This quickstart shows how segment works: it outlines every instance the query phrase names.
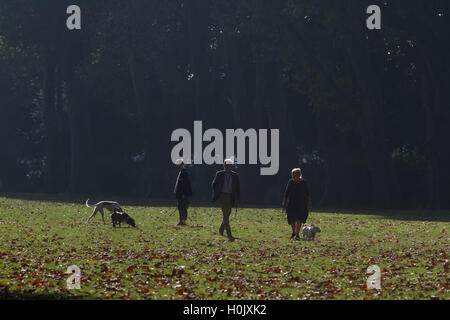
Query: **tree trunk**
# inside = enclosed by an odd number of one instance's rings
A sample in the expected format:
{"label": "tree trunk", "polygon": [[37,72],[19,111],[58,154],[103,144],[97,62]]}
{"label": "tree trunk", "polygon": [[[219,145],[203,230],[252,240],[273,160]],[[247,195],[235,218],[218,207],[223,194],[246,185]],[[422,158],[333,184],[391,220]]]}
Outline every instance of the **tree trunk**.
{"label": "tree trunk", "polygon": [[139,116],[139,122],[142,138],[144,151],[145,155],[144,170],[141,181],[142,185],[140,189],[146,197],[151,197],[153,193],[155,184],[154,166],[153,151],[152,144],[150,140],[153,134],[154,134],[151,129],[154,124],[155,126],[154,118],[156,115],[152,115],[149,104],[150,100],[146,93],[144,86],[144,78],[141,71],[141,68],[137,67],[136,62],[135,54],[131,53],[129,60],[129,68],[134,94]]}
{"label": "tree trunk", "polygon": [[431,209],[438,209],[441,201],[439,195],[440,176],[443,173],[440,164],[441,152],[440,139],[439,116],[440,118],[441,96],[442,96],[440,88],[441,84],[436,80],[430,63],[425,56],[424,58],[426,66],[421,78],[422,84],[423,106],[425,110],[425,126],[426,130],[425,147],[426,173],[425,181],[426,187],[426,195],[425,199],[427,207]]}
{"label": "tree trunk", "polygon": [[90,129],[92,125],[90,117],[90,109],[89,99],[87,99],[87,94],[83,89],[79,79],[76,74],[76,67],[69,62],[65,67],[64,72],[64,79],[65,77],[69,112],[68,112],[70,136],[70,163],[69,186],[69,190],[74,193],[83,194],[95,192],[97,189],[95,170],[95,159],[96,155],[95,150],[92,145],[92,138]]}
{"label": "tree trunk", "polygon": [[257,124],[252,121],[253,120],[249,112],[250,108],[249,103],[248,90],[244,73],[247,66],[241,62],[240,58],[242,57],[242,51],[240,47],[240,40],[234,35],[224,35],[224,41],[225,53],[228,66],[228,73],[227,78],[229,82],[231,90],[231,105],[233,112],[233,117],[235,128],[245,128],[249,125],[254,126]]}
{"label": "tree trunk", "polygon": [[424,143],[426,167],[425,174],[425,203],[427,208],[434,209],[439,209],[444,202],[447,196],[441,193],[441,189],[447,189],[447,185],[442,182],[450,178],[444,169],[445,157],[449,158],[447,150],[442,148],[441,142],[447,139],[445,131],[449,132],[448,125],[448,114],[445,107],[448,103],[448,89],[446,94],[446,86],[450,90],[447,74],[449,70],[448,59],[448,51],[446,46],[449,33],[448,28],[436,29],[424,17],[423,12],[425,12],[426,4],[424,1],[419,1],[419,6],[415,11],[415,17],[417,23],[413,24],[414,28],[414,32],[418,40],[417,50],[418,50],[420,61],[422,89],[422,102],[425,113],[425,143]]}
{"label": "tree trunk", "polygon": [[372,201],[374,206],[381,207],[392,207],[398,203],[400,194],[398,182],[395,173],[386,138],[383,131],[383,104],[382,93],[376,72],[373,68],[369,57],[362,40],[360,43],[354,42],[347,49],[347,54],[355,76],[356,80],[360,87],[362,95],[362,103],[360,117],[358,124],[362,142],[363,149],[365,154],[372,180],[372,190],[373,194]]}
{"label": "tree trunk", "polygon": [[[189,47],[191,72],[195,86],[194,92],[195,110],[195,120],[209,120],[219,116],[217,112],[213,112],[212,99],[212,83],[211,74],[209,69],[210,65],[208,52],[209,48],[209,25],[210,9],[209,4],[201,0],[191,0],[186,3],[187,8],[188,34],[190,42]],[[193,192],[202,195],[210,194],[210,186],[208,182],[211,178],[207,176],[207,171],[198,166],[195,166],[192,175]]]}
{"label": "tree trunk", "polygon": [[46,158],[44,174],[44,180],[45,190],[50,193],[55,193],[59,191],[61,187],[61,149],[59,144],[61,137],[58,128],[58,118],[56,112],[56,78],[56,69],[54,49],[50,48],[51,44],[47,44],[44,50],[43,84],[44,92],[44,110],[43,114],[45,133],[45,152]]}
{"label": "tree trunk", "polygon": [[279,201],[282,199],[283,186],[284,186],[292,168],[298,167],[299,164],[297,155],[295,137],[294,139],[292,120],[288,115],[287,108],[286,94],[284,90],[281,69],[281,65],[276,62],[265,62],[262,66],[261,72],[265,86],[260,94],[264,96],[258,100],[262,103],[259,112],[264,111],[268,123],[264,123],[269,130],[276,129],[280,129],[279,154],[279,170],[277,175],[270,177],[263,177],[265,184],[273,186],[273,189],[266,189],[266,198],[272,202]]}

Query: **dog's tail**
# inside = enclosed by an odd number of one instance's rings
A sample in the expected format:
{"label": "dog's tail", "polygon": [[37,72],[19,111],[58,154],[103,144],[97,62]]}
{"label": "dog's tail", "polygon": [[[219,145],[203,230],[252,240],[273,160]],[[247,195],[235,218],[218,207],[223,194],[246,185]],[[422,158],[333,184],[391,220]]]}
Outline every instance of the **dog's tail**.
{"label": "dog's tail", "polygon": [[87,208],[88,207],[89,208],[90,207],[88,202],[89,202],[90,199],[87,199],[85,204]]}

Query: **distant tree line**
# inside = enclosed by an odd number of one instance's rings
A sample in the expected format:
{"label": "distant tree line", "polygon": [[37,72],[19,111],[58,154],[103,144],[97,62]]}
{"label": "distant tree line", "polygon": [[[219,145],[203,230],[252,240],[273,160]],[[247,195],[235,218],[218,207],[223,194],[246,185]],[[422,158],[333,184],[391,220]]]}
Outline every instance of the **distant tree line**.
{"label": "distant tree line", "polygon": [[[261,177],[257,166],[240,166],[243,203],[278,204],[292,167],[301,167],[309,183],[315,205],[342,207],[388,207],[449,208],[450,152],[450,85],[449,76],[450,2],[446,0],[375,1],[237,0],[95,0],[44,0],[0,0],[0,188],[9,192],[67,192],[83,194],[113,194],[171,200],[175,173],[170,158],[170,133],[177,128],[192,128],[193,120],[202,120],[209,128],[280,128],[280,174],[272,177]],[[195,200],[206,201],[210,196],[210,182],[218,166],[195,166],[190,168]],[[66,27],[66,8],[73,3],[82,8],[82,30],[69,32]],[[382,8],[382,30],[366,29],[367,7],[374,3]]]}

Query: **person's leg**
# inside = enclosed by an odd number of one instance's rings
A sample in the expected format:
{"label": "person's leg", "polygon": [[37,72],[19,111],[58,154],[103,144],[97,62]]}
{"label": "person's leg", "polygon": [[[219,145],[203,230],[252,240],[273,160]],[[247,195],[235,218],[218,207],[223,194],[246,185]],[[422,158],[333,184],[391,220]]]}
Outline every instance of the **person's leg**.
{"label": "person's leg", "polygon": [[221,206],[222,213],[223,217],[222,222],[219,229],[219,233],[222,237],[225,228],[224,221],[225,220],[224,218],[226,210],[225,207],[226,207],[225,203],[224,194],[220,195],[219,199]]}
{"label": "person's leg", "polygon": [[295,223],[292,223],[290,224],[292,229],[291,239],[293,239],[294,238],[296,234],[295,233]]}
{"label": "person's leg", "polygon": [[183,217],[183,204],[182,199],[177,199],[178,203],[179,220],[179,224],[181,224],[183,220],[182,221]]}
{"label": "person's leg", "polygon": [[295,224],[295,233],[298,238],[299,234],[302,224],[300,221],[297,221]]}
{"label": "person's leg", "polygon": [[183,199],[183,210],[182,223],[185,224],[186,224],[186,223],[188,216],[189,199],[188,198],[184,198],[186,199]]}
{"label": "person's leg", "polygon": [[229,220],[231,213],[231,207],[227,207],[224,213],[223,218],[223,224],[225,229],[227,233],[228,238],[232,238],[232,234],[230,225]]}
{"label": "person's leg", "polygon": [[220,197],[221,207],[223,215],[223,218],[222,223],[219,229],[219,232],[222,236],[225,229],[227,232],[228,237],[230,238],[232,237],[231,228],[229,224],[229,218],[231,214],[232,206],[232,204],[231,195],[222,194]]}
{"label": "person's leg", "polygon": [[226,198],[225,204],[226,204],[225,208],[224,219],[224,223],[225,229],[229,238],[232,238],[232,234],[230,225],[229,220],[232,210],[232,200],[231,195],[227,195]]}

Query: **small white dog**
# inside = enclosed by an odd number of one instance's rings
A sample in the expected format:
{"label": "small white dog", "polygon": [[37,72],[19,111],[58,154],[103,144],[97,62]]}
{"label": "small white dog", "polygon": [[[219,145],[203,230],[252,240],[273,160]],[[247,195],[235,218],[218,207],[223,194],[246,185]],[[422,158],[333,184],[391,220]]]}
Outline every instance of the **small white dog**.
{"label": "small white dog", "polygon": [[315,238],[316,233],[322,232],[320,228],[316,226],[310,227],[305,226],[304,228],[303,226],[302,232],[303,240],[314,240]]}

